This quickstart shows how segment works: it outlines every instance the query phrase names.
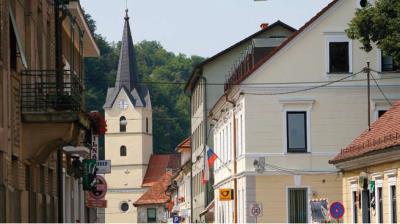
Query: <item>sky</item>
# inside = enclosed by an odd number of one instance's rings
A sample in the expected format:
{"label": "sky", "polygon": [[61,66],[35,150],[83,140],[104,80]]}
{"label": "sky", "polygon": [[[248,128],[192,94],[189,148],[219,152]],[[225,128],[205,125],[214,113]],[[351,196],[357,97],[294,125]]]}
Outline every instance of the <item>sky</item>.
{"label": "sky", "polygon": [[175,53],[182,53],[188,55],[197,55],[205,57],[210,57],[259,30],[261,23],[271,23],[280,20],[295,28],[299,28],[332,0],[269,0],[265,1],[243,0],[81,0],[81,5],[92,17],[96,21],[97,31],[109,41],[117,42],[121,40],[126,3],[128,7],[133,38],[135,43],[145,40],[154,40],[160,42],[164,48]]}

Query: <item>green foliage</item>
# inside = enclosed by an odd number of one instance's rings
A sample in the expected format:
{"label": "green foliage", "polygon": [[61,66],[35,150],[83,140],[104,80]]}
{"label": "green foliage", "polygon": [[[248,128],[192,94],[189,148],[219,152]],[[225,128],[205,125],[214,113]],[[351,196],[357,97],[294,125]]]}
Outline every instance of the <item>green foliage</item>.
{"label": "green foliage", "polygon": [[379,0],[373,5],[367,4],[366,8],[358,9],[355,16],[350,23],[349,27],[346,31],[349,37],[353,39],[358,39],[363,45],[363,49],[368,52],[372,49],[372,43],[374,43],[388,55],[393,56],[396,61],[400,61],[400,1],[386,0]]}
{"label": "green foliage", "polygon": [[[135,45],[140,79],[144,83],[148,86],[150,90],[153,109],[153,131],[154,151],[160,153],[173,151],[177,144],[185,138],[190,135],[189,97],[185,95],[183,89],[185,85],[169,83],[183,83],[187,81],[194,66],[201,62],[204,58],[197,56],[188,57],[182,54],[176,54],[166,51],[159,42],[153,41],[143,41]],[[106,93],[108,87],[114,86],[119,56],[120,43],[108,43],[101,35],[95,34],[95,39],[99,47],[101,54],[100,58],[91,58],[85,59],[85,72],[86,86],[85,97],[87,110],[95,110],[102,111],[102,107],[105,101]],[[87,14],[86,18],[89,22],[94,34],[96,26],[94,21]]]}

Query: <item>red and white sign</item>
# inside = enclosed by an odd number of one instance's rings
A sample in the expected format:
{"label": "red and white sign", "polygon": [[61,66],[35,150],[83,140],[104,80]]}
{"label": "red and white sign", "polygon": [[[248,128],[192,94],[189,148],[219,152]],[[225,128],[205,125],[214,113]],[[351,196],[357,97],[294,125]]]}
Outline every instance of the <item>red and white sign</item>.
{"label": "red and white sign", "polygon": [[107,190],[107,185],[106,181],[104,177],[99,175],[96,175],[96,190],[94,191],[89,191],[89,196],[94,199],[103,199],[106,194]]}

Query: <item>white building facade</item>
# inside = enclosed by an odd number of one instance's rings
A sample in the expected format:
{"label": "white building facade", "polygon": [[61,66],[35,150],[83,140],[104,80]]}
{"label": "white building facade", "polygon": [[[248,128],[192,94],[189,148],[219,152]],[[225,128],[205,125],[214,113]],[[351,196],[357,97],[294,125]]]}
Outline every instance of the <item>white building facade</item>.
{"label": "white building facade", "polygon": [[[257,222],[310,222],[314,221],[310,205],[311,200],[325,200],[329,203],[342,200],[342,185],[340,176],[332,165],[328,164],[328,160],[338,153],[339,149],[350,143],[354,137],[368,126],[368,108],[373,120],[389,108],[391,103],[400,99],[400,85],[396,62],[376,48],[367,53],[360,49],[361,45],[358,41],[349,39],[345,31],[359,4],[357,0],[334,0],[274,51],[263,59],[263,63],[248,70],[229,80],[225,93],[214,106],[210,114],[209,120],[214,126],[214,150],[221,160],[215,163],[215,195],[222,188],[234,188],[234,179],[237,179],[237,222],[254,222],[255,218],[250,211],[250,205],[257,203],[262,205],[263,215],[257,218]],[[231,222],[235,212],[235,201],[221,201],[216,196],[216,222]],[[363,70],[369,61],[371,69],[378,71],[371,74],[378,84],[382,93],[371,77],[371,88],[370,109],[368,106],[366,74]],[[233,173],[235,161],[237,166],[237,172]],[[233,156],[236,148],[236,158]]]}

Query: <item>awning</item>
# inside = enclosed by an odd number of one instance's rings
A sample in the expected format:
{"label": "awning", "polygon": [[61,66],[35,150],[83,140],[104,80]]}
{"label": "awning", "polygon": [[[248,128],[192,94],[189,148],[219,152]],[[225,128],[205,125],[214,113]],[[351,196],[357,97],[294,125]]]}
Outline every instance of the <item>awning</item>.
{"label": "awning", "polygon": [[28,67],[26,58],[24,50],[22,44],[20,36],[17,28],[16,21],[11,5],[11,1],[9,0],[9,5],[8,9],[11,20],[12,25],[16,39],[17,43],[17,45],[21,60],[23,66],[26,68]]}

